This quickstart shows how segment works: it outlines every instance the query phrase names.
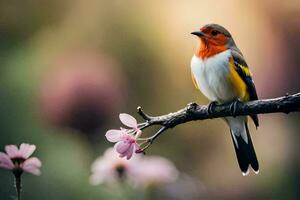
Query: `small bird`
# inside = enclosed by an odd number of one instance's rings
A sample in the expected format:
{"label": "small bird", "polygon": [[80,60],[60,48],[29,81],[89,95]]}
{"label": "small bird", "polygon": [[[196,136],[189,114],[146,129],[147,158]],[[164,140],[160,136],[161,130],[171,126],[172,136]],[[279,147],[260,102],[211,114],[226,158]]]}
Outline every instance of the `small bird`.
{"label": "small bird", "polygon": [[[231,106],[234,114],[238,101],[245,102],[258,99],[254,83],[252,79],[252,75],[244,58],[242,53],[237,47],[230,33],[223,27],[217,24],[209,24],[204,26],[198,31],[192,32],[191,34],[196,35],[199,39],[200,42],[194,55],[191,61],[192,80],[196,88],[200,90],[211,102],[208,107],[208,112],[212,112],[213,106],[223,103],[232,102]],[[248,116],[239,116],[237,117],[226,117],[224,118],[230,128],[231,135],[235,150],[239,166],[244,176],[249,173],[249,166],[251,166],[256,175],[259,171],[259,166],[254,148],[251,139],[247,123]],[[257,115],[250,115],[257,129],[259,123]]]}

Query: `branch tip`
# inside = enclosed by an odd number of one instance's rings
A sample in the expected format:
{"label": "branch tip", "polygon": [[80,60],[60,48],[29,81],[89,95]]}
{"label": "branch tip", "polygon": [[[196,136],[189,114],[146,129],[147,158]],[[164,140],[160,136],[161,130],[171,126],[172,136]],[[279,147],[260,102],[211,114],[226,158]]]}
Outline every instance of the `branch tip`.
{"label": "branch tip", "polygon": [[145,113],[143,112],[145,111],[143,111],[141,106],[138,106],[137,108],[137,112],[143,119],[147,121],[151,120],[151,117]]}

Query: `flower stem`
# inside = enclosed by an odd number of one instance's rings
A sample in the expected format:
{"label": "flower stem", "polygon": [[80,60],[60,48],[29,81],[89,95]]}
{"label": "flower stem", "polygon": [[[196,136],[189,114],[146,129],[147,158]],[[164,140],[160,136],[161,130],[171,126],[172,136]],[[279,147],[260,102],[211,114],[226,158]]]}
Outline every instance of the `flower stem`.
{"label": "flower stem", "polygon": [[21,192],[22,186],[21,179],[22,171],[18,170],[16,170],[12,173],[14,173],[15,179],[15,184],[17,195],[17,200],[21,200]]}

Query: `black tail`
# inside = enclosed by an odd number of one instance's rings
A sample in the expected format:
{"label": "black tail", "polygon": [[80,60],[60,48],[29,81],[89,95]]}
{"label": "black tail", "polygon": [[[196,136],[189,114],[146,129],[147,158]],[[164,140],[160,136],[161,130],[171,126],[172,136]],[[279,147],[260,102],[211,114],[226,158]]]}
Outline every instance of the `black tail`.
{"label": "black tail", "polygon": [[241,133],[239,136],[235,135],[234,136],[231,130],[231,134],[235,150],[239,165],[240,168],[243,173],[243,175],[247,175],[248,173],[248,169],[250,164],[251,166],[255,172],[256,173],[260,172],[259,171],[259,166],[254,148],[252,142],[249,132],[248,127],[246,122],[245,124],[245,128],[247,133],[248,143],[242,138]]}

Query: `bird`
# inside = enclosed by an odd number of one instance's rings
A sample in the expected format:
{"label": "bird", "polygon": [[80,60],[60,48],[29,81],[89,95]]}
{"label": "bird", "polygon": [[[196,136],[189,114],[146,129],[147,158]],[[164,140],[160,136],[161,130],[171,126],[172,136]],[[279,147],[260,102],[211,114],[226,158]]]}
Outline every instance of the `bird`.
{"label": "bird", "polygon": [[[233,116],[224,118],[229,127],[238,163],[241,171],[244,176],[248,175],[251,167],[256,175],[259,173],[259,165],[251,138],[248,126],[248,116],[234,116],[237,103],[250,101],[259,99],[258,98],[256,90],[251,73],[242,53],[237,46],[230,32],[222,26],[217,24],[207,24],[198,31],[190,33],[198,37],[198,45],[191,61],[191,69],[192,79],[195,87],[203,93],[210,101],[207,111],[211,113],[216,104],[230,103]],[[250,115],[257,129],[259,125],[259,120],[257,115]]]}

